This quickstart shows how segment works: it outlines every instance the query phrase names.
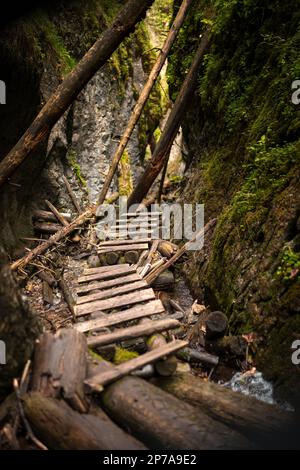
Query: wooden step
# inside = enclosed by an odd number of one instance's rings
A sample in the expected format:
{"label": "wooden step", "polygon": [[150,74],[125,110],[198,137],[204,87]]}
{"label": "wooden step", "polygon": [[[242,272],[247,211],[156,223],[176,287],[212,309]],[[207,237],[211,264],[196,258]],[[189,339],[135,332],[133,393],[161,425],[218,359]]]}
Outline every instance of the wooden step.
{"label": "wooden step", "polygon": [[148,249],[148,244],[144,244],[142,243],[140,244],[136,244],[128,245],[124,244],[115,246],[111,246],[100,248],[98,250],[98,254],[104,254],[110,252],[126,251],[137,250],[144,250]]}
{"label": "wooden step", "polygon": [[112,287],[131,283],[132,282],[138,281],[142,279],[140,275],[137,273],[133,274],[132,274],[122,277],[118,277],[114,279],[109,280],[100,282],[96,282],[91,284],[84,285],[80,287],[79,286],[76,290],[77,295],[78,295],[90,292],[94,290],[100,290],[107,289]]}
{"label": "wooden step", "polygon": [[151,316],[156,314],[160,314],[164,313],[164,306],[160,300],[154,300],[142,305],[121,311],[115,314],[109,314],[104,318],[95,319],[82,322],[75,324],[74,326],[78,331],[83,332],[94,331],[92,330],[113,326],[125,322],[140,319],[144,317]]}
{"label": "wooden step", "polygon": [[162,216],[162,212],[147,212],[143,211],[145,212],[132,212],[121,214],[120,218],[131,217],[135,217],[144,215],[155,216]]}
{"label": "wooden step", "polygon": [[154,300],[155,296],[154,291],[150,288],[128,294],[123,295],[116,297],[104,300],[97,301],[86,304],[75,306],[74,308],[76,316],[80,316],[89,314],[94,312],[106,310],[111,310],[116,308],[150,300]]}
{"label": "wooden step", "polygon": [[114,366],[88,379],[83,382],[92,390],[101,392],[104,386],[125,376],[136,370],[141,368],[148,364],[155,362],[160,359],[176,352],[190,344],[187,341],[175,340],[158,349],[145,353],[138,357],[117,366]]}
{"label": "wooden step", "polygon": [[77,305],[79,305],[91,302],[102,299],[111,298],[121,294],[139,290],[145,288],[149,287],[146,281],[140,280],[135,282],[118,287],[114,287],[110,289],[108,289],[89,295],[82,296],[77,299]]}
{"label": "wooden step", "polygon": [[132,238],[134,239],[124,240],[118,240],[104,241],[99,244],[99,248],[110,246],[121,245],[119,244],[127,245],[145,243],[151,243],[151,238]]}
{"label": "wooden step", "polygon": [[[103,273],[114,270],[114,269],[118,270],[120,267],[120,265],[118,264],[116,265],[102,266],[94,268],[87,268],[83,270],[82,276],[90,275],[92,274]],[[127,268],[131,265],[127,264],[122,264],[122,267],[127,267]]]}
{"label": "wooden step", "polygon": [[111,333],[104,334],[97,336],[89,337],[87,341],[89,347],[99,346],[103,346],[117,342],[141,337],[145,336],[149,336],[155,333],[177,328],[180,326],[180,322],[174,319],[165,319],[163,320],[153,320],[146,323],[136,325],[130,327],[117,329]]}
{"label": "wooden step", "polygon": [[137,271],[134,269],[136,268],[119,265],[118,269],[114,269],[103,272],[98,273],[80,277],[78,279],[78,283],[84,283],[92,281],[99,280],[110,279],[116,277],[120,277],[124,275],[125,274],[133,274]]}

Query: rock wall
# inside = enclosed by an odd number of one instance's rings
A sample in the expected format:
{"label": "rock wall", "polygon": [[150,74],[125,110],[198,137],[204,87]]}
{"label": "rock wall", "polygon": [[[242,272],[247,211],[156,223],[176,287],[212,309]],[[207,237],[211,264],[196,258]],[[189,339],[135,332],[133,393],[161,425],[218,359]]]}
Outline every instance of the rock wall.
{"label": "rock wall", "polygon": [[[146,23],[142,23],[119,48],[105,66],[101,68],[68,111],[56,125],[44,145],[21,166],[8,183],[2,193],[0,204],[3,222],[0,229],[0,238],[6,250],[14,257],[19,256],[23,248],[22,237],[33,236],[31,218],[33,208],[45,208],[43,199],[48,198],[62,210],[74,210],[63,184],[62,175],[66,174],[83,206],[96,200],[108,169],[109,163],[138,95],[156,55],[152,49]],[[62,0],[48,3],[6,26],[0,35],[0,50],[1,58],[0,77],[6,82],[8,91],[7,104],[0,108],[0,158],[4,157],[17,141],[42,106],[63,78],[76,64],[110,22],[124,2],[118,0],[106,1]],[[110,192],[119,191],[126,195],[141,170],[147,145],[161,118],[163,102],[158,84],[152,93],[150,101],[122,159],[130,174],[125,183],[117,174]]]}
{"label": "rock wall", "polygon": [[298,2],[290,0],[284,3],[270,1],[242,0],[218,1],[196,1],[182,32],[168,70],[170,88],[175,98],[191,60],[202,29],[206,24],[214,25],[212,45],[199,74],[199,87],[196,100],[192,103],[183,127],[184,137],[189,149],[187,161],[188,170],[182,188],[182,201],[205,203],[206,220],[218,216],[218,223],[212,239],[206,241],[204,252],[192,254],[183,269],[196,295],[203,298],[211,307],[225,311],[229,317],[231,334],[256,332],[256,340],[252,346],[257,364],[268,378],[273,380],[279,393],[294,401],[300,382],[300,368],[291,361],[291,345],[300,335],[300,202],[299,184],[300,176],[300,108],[291,103],[291,83],[300,77],[299,47],[300,36],[299,23],[300,15]]}

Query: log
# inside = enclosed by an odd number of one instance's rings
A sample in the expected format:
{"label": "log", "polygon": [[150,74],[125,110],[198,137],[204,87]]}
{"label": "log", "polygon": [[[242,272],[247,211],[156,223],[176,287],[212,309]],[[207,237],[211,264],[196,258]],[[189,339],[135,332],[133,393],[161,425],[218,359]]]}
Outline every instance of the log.
{"label": "log", "polygon": [[65,184],[66,188],[68,192],[72,202],[75,208],[79,215],[82,211],[81,208],[75,195],[69,183],[69,182],[65,176],[64,174],[62,177],[62,178]]}
{"label": "log", "polygon": [[[128,327],[124,328],[117,329],[111,333],[103,335],[88,337],[88,347],[103,346],[112,343],[120,342],[120,341],[152,335],[154,333],[164,331],[171,329],[177,328],[180,324],[177,320],[169,319],[165,319],[165,320],[147,321],[147,323]],[[149,348],[153,350],[157,348]]]}
{"label": "log", "polygon": [[101,242],[99,246],[100,248],[105,247],[115,246],[122,245],[127,245],[138,244],[142,243],[142,244],[151,242],[151,239],[149,238],[136,238],[138,239],[122,240],[113,240]]}
{"label": "log", "polygon": [[86,375],[86,354],[87,344],[84,335],[72,329],[61,329],[54,335],[45,332],[40,338],[37,343],[34,356],[32,384],[32,390],[37,391],[48,397],[60,398],[62,395],[68,403],[78,411],[83,412],[87,412],[87,405],[84,394],[83,382]]}
{"label": "log", "polygon": [[219,358],[218,357],[213,355],[206,352],[202,352],[195,350],[191,348],[185,348],[183,349],[177,353],[177,357],[180,359],[189,363],[199,363],[199,362],[206,365],[210,367],[215,367],[217,366],[219,362]]}
{"label": "log", "polygon": [[158,245],[158,250],[161,254],[164,257],[169,258],[178,250],[178,246],[168,241],[160,241]]}
{"label": "log", "polygon": [[[159,375],[164,377],[169,376],[174,374],[177,368],[177,362],[176,357],[173,355],[164,359],[157,361],[154,365],[155,370]],[[167,343],[165,337],[161,334],[155,334],[147,338],[146,342],[147,348],[150,352],[156,349],[159,349]]]}
{"label": "log", "polygon": [[160,314],[164,312],[164,308],[162,304],[159,300],[154,300],[144,305],[139,306],[124,310],[115,314],[112,313],[101,318],[96,319],[78,323],[74,326],[78,331],[83,332],[92,331],[96,329],[101,328],[112,326],[125,322],[139,319],[148,316]]}
{"label": "log", "polygon": [[193,96],[198,83],[198,73],[201,62],[208,49],[210,41],[210,32],[208,31],[203,34],[192,65],[183,84],[179,94],[167,120],[161,137],[156,146],[153,156],[130,196],[128,202],[128,207],[140,203],[146,195],[165,164],[166,159],[168,156],[173,143],[189,105],[193,100]]}
{"label": "log", "polygon": [[61,223],[62,226],[68,226],[68,222],[67,221],[60,213],[50,201],[46,200],[45,201],[46,204],[52,212],[54,216],[55,216],[57,221]]}
{"label": "log", "polygon": [[245,339],[241,336],[226,336],[216,340],[205,340],[205,349],[220,356],[224,356],[229,359],[233,357],[245,358],[246,354],[247,347],[247,343]]}
{"label": "log", "polygon": [[144,15],[153,2],[153,0],[128,0],[109,28],[105,30],[96,42],[77,65],[66,77],[44,106],[33,122],[14,147],[4,159],[0,162],[0,187],[4,184],[7,179],[25,159],[29,155],[46,139],[51,129],[68,108],[85,86],[100,68],[104,65],[126,36],[131,32],[135,25]]}
{"label": "log", "polygon": [[115,252],[111,251],[113,252],[107,252],[105,255],[105,259],[107,264],[110,265],[116,265],[118,262],[120,257],[120,253],[119,252]]}
{"label": "log", "polygon": [[39,271],[35,274],[43,281],[46,281],[51,287],[55,286],[57,282],[53,275],[51,273],[44,270],[43,271]]}
{"label": "log", "polygon": [[199,410],[145,381],[136,377],[126,377],[111,385],[105,389],[101,397],[104,408],[115,421],[131,431],[134,436],[141,440],[151,449],[176,450],[247,449],[252,448],[251,443],[243,436],[221,423],[215,421]]}
{"label": "log", "polygon": [[126,263],[132,264],[136,264],[138,262],[139,258],[139,252],[135,250],[131,250],[124,253],[126,254],[124,256]]}
{"label": "log", "polygon": [[58,232],[61,229],[61,225],[53,223],[39,222],[35,222],[34,227],[34,229],[35,231],[47,234],[54,234]]}
{"label": "log", "polygon": [[[33,219],[36,220],[42,220],[48,222],[56,222],[57,220],[56,216],[51,212],[42,210],[35,210],[33,213]],[[70,222],[71,220],[71,214],[67,213],[64,213],[60,212],[60,215],[65,218],[67,222]]]}
{"label": "log", "polygon": [[219,338],[224,336],[227,330],[228,326],[228,321],[227,317],[224,313],[217,311],[215,312],[210,313],[205,321],[206,333],[206,338],[210,340],[210,339],[214,339]]}
{"label": "log", "polygon": [[287,412],[282,410],[276,406],[268,404],[236,392],[209,381],[205,381],[189,373],[185,373],[168,378],[158,378],[152,382],[178,398],[200,408],[202,412],[214,419],[227,425],[241,433],[250,439],[260,443],[261,444],[266,443],[275,445],[276,436],[284,435],[286,431],[292,428],[293,420],[293,413]]}
{"label": "log", "polygon": [[181,6],[160,53],[158,58],[140,95],[132,113],[126,128],[121,139],[118,147],[114,155],[105,181],[99,197],[99,204],[103,204],[120,160],[123,154],[132,133],[139,119],[153,87],[158,76],[163,67],[172,46],[183,23],[187,11],[191,3],[191,0],[183,0]]}
{"label": "log", "polygon": [[39,393],[36,392],[25,395],[24,399],[24,407],[27,418],[31,424],[38,437],[52,450],[145,450],[145,446],[136,439],[125,432],[112,422],[109,418],[100,408],[92,408],[92,414],[81,414],[71,409],[65,402],[52,398],[47,398]]}
{"label": "log", "polygon": [[59,287],[61,290],[65,301],[68,306],[70,312],[74,319],[75,313],[74,308],[75,304],[75,300],[64,278],[63,273],[58,283]]}

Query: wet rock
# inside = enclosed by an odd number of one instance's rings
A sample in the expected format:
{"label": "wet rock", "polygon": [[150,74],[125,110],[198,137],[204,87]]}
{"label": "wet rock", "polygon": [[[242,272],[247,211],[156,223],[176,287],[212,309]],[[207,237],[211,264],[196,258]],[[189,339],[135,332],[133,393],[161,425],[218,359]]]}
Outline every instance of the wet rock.
{"label": "wet rock", "polygon": [[92,255],[88,258],[87,263],[89,268],[96,268],[101,266],[101,263],[99,258],[98,255],[94,254],[95,255]]}

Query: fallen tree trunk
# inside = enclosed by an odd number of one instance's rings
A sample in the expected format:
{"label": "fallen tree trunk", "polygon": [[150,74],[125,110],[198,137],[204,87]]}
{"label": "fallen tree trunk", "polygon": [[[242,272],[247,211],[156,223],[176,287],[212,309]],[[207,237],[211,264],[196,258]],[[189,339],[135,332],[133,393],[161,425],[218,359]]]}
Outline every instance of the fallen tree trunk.
{"label": "fallen tree trunk", "polygon": [[[177,368],[177,361],[176,356],[172,355],[165,358],[154,363],[154,368],[156,372],[160,375],[165,377],[174,374]],[[165,345],[167,342],[165,338],[162,334],[155,334],[147,338],[146,344],[149,351],[154,351],[152,350],[158,349]]]}
{"label": "fallen tree trunk", "polygon": [[195,450],[216,449],[247,449],[252,447],[249,441],[238,433],[219,422],[215,421],[199,410],[187,404],[157,387],[137,377],[126,377],[107,387],[101,396],[105,410],[117,422],[133,433],[136,437],[144,442],[151,449],[175,450],[180,449],[186,450],[191,449]]}
{"label": "fallen tree trunk", "polygon": [[210,32],[206,31],[201,40],[192,65],[186,78],[183,84],[180,92],[172,109],[160,139],[156,146],[152,158],[138,182],[136,187],[130,196],[128,202],[128,207],[134,204],[140,203],[146,195],[165,164],[166,158],[168,158],[169,153],[180,126],[180,124],[187,110],[188,106],[191,101],[197,85],[198,73],[200,65],[207,50],[210,42]]}
{"label": "fallen tree trunk", "polygon": [[47,397],[51,397],[58,398],[63,397],[67,401],[78,411],[83,412],[87,412],[87,404],[85,400],[83,383],[85,379],[87,366],[86,359],[87,343],[84,335],[76,330],[71,329],[61,329],[54,335],[47,333],[41,336],[36,346],[33,367],[32,390],[40,392]]}
{"label": "fallen tree trunk", "polygon": [[132,133],[138,121],[157,78],[166,60],[172,46],[182,25],[187,11],[190,5],[192,0],[183,0],[181,6],[164,44],[160,54],[138,99],[117,149],[111,162],[109,170],[99,197],[99,204],[103,204],[105,200],[107,192],[109,188],[118,165]]}
{"label": "fallen tree trunk", "polygon": [[276,437],[282,436],[292,429],[293,419],[293,413],[286,412],[275,406],[267,404],[255,399],[235,392],[211,382],[205,381],[190,374],[183,374],[168,378],[160,378],[154,379],[154,383],[170,393],[192,405],[199,406],[202,412],[214,419],[219,421],[233,428],[261,444],[265,443],[277,445]]}
{"label": "fallen tree trunk", "polygon": [[93,410],[93,414],[81,414],[73,410],[63,401],[51,398],[47,398],[39,393],[35,392],[29,394],[24,397],[24,408],[26,415],[38,437],[52,450],[145,450],[146,448],[143,444],[125,432],[112,422],[104,412],[100,409]]}
{"label": "fallen tree trunk", "polygon": [[144,16],[146,11],[152,4],[154,0],[128,0],[112,24],[101,36],[67,77],[63,81],[47,102],[33,122],[14,147],[4,159],[0,162],[0,187],[4,184],[7,179],[25,159],[32,151],[36,149],[47,136],[54,125],[64,113],[75,99],[84,87],[94,75],[107,61],[123,40],[132,30],[137,22]]}

